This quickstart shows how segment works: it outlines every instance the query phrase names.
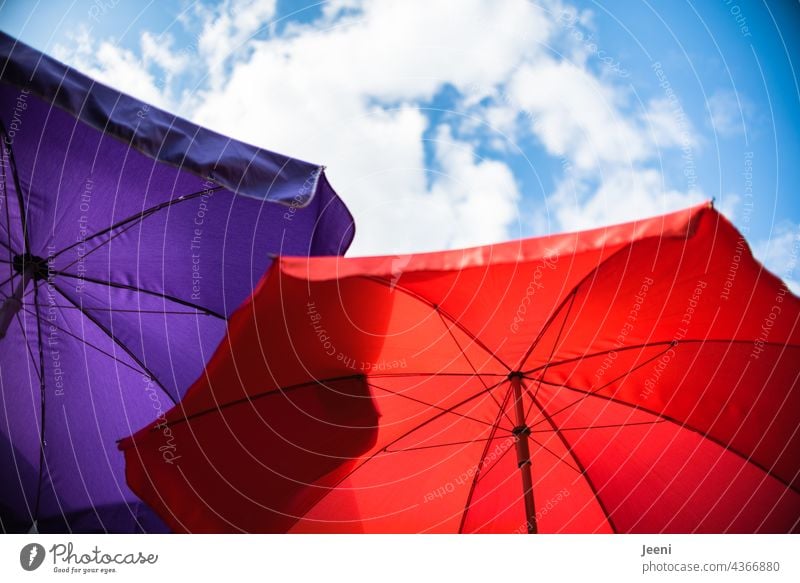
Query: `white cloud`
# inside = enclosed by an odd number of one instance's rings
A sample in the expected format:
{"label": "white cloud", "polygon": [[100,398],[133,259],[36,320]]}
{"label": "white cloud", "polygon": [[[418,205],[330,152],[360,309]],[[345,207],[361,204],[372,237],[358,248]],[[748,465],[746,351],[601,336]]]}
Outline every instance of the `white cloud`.
{"label": "white cloud", "polygon": [[359,11],[363,9],[365,2],[364,0],[326,0],[322,6],[322,10],[324,18],[327,22],[332,22],[337,18],[345,14]]}
{"label": "white cloud", "polygon": [[97,80],[155,105],[163,106],[166,101],[157,83],[156,78],[148,69],[143,60],[133,53],[105,40],[95,43],[88,28],[82,27],[69,37],[69,45],[56,44],[52,53],[55,57]]}
{"label": "white cloud", "polygon": [[518,69],[508,86],[514,102],[532,115],[532,130],[551,154],[568,157],[579,169],[596,169],[602,162],[629,163],[644,159],[649,153],[646,137],[620,109],[620,94],[614,87],[601,81],[586,69],[567,62],[544,58]]}
{"label": "white cloud", "polygon": [[[507,211],[507,202],[518,196],[511,172],[501,161],[477,161],[468,144],[459,156],[460,168],[450,161],[457,155],[436,149],[437,159],[448,174],[426,177],[423,141],[428,119],[411,104],[427,101],[447,83],[465,91],[472,86],[493,86],[503,81],[519,61],[538,52],[537,41],[546,39],[548,25],[539,9],[525,0],[508,3],[505,10],[497,10],[484,1],[468,0],[454,10],[451,2],[428,2],[425,11],[409,10],[406,2],[391,1],[366,3],[363,14],[345,16],[328,29],[316,26],[294,27],[291,36],[252,42],[252,57],[237,64],[223,89],[202,91],[193,115],[199,122],[242,139],[328,165],[331,180],[356,215],[358,231],[353,254],[428,250],[452,245],[502,240],[516,215]],[[475,208],[491,207],[481,221],[473,221],[465,199]],[[489,189],[487,177],[497,178],[499,184]],[[480,180],[481,190],[473,188],[472,180]]]}
{"label": "white cloud", "polygon": [[436,138],[436,158],[443,171],[434,184],[432,195],[443,200],[451,205],[454,218],[449,236],[449,247],[463,247],[483,244],[505,240],[508,227],[518,220],[517,206],[520,196],[512,173],[506,165],[495,160],[476,160],[477,156],[473,146],[453,139],[448,126],[440,126]]}
{"label": "white cloud", "polygon": [[629,98],[625,92],[608,80],[599,78],[585,68],[566,61],[543,58],[519,69],[508,84],[511,102],[529,115],[532,130],[551,154],[568,158],[579,170],[599,170],[604,164],[629,165],[656,158],[662,150],[678,147],[697,147],[697,138],[691,123],[682,111],[674,111],[666,99],[654,99],[649,102],[647,109],[638,113],[628,104]]}
{"label": "white cloud", "polygon": [[720,196],[720,198],[715,200],[714,203],[715,207],[724,215],[735,224],[738,222],[739,216],[739,209],[743,198],[738,193],[730,192]]}
{"label": "white cloud", "polygon": [[800,224],[793,224],[786,221],[778,224],[769,238],[756,243],[753,248],[754,254],[768,269],[786,282],[788,286],[796,295],[800,295],[800,241]]}
{"label": "white cloud", "polygon": [[[591,12],[581,11],[568,31],[556,21],[568,6],[546,0],[539,6],[527,0],[506,0],[501,8],[486,0],[462,0],[455,9],[450,0],[428,0],[420,11],[401,0],[336,0],[325,5],[319,21],[293,24],[278,35],[270,24],[275,15],[275,0],[230,0],[215,8],[200,5],[187,12],[182,23],[198,40],[179,52],[170,37],[143,33],[138,55],[107,42],[81,37],[59,55],[99,79],[226,134],[277,151],[327,165],[330,178],[355,215],[359,230],[351,254],[395,253],[504,240],[522,224],[543,224],[539,217],[517,217],[520,194],[510,167],[501,160],[480,159],[476,144],[481,137],[499,152],[511,150],[502,146],[527,134],[536,136],[549,154],[564,158],[565,166],[574,167],[575,190],[571,192],[566,178],[550,199],[561,229],[587,227],[691,204],[703,196],[688,186],[686,193],[664,184],[657,169],[664,151],[698,143],[691,124],[679,120],[663,101],[654,100],[636,109],[629,89],[591,71],[586,54],[576,63],[553,57],[545,48],[553,42],[578,44],[574,29],[591,25]],[[447,85],[460,92],[462,112],[486,122],[450,131],[451,118],[434,128],[424,106]],[[427,160],[424,137],[431,129],[436,138]],[[181,75],[191,76],[192,83],[179,84]],[[197,86],[197,70],[207,73]]]}
{"label": "white cloud", "polygon": [[[543,59],[520,69],[511,81],[509,91],[513,103],[517,103],[529,113],[531,129],[551,154],[560,156],[566,172],[546,204],[557,221],[556,227],[563,230],[585,229],[668,212],[696,204],[708,198],[696,185],[694,158],[699,139],[688,117],[681,108],[665,99],[653,99],[637,114],[632,114],[626,93],[609,81],[595,76],[585,68],[563,61]],[[679,176],[686,178],[685,187],[681,189],[666,181],[662,167],[668,164],[664,157],[676,151],[683,153]],[[533,222],[542,228],[545,222]]]}
{"label": "white cloud", "polygon": [[597,187],[583,176],[575,175],[566,178],[548,202],[561,227],[567,230],[578,230],[619,223],[682,209],[702,202],[706,198],[701,192],[692,190],[685,192],[669,188],[664,182],[661,172],[651,168],[618,167],[605,174]]}
{"label": "white cloud", "polygon": [[168,77],[166,82],[168,83],[171,78],[183,72],[192,63],[187,52],[176,51],[173,47],[174,43],[174,39],[168,35],[157,36],[145,30],[141,37],[141,48],[143,60],[145,65],[152,63],[162,70]]}
{"label": "white cloud", "polygon": [[224,81],[224,65],[254,35],[269,24],[275,15],[276,4],[277,0],[226,0],[217,6],[209,7],[199,3],[195,5],[198,16],[203,24],[197,39],[197,50],[207,65],[209,82],[213,88],[219,88]]}
{"label": "white cloud", "polygon": [[642,116],[642,120],[651,141],[660,151],[675,147],[695,150],[699,148],[699,141],[696,133],[691,123],[679,102],[677,106],[664,97],[649,101],[648,109]]}

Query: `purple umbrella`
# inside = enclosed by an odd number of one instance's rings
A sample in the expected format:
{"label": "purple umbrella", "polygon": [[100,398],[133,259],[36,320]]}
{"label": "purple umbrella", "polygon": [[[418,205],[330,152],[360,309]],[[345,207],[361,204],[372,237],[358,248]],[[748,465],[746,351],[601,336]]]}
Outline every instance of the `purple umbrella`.
{"label": "purple umbrella", "polygon": [[[0,33],[0,337],[0,531],[156,531],[165,528],[125,484],[123,459],[114,443],[170,410],[200,373],[224,334],[226,317],[248,296],[275,254],[337,255],[346,252],[354,233],[352,217],[325,179],[323,168],[226,138],[111,89]],[[167,435],[162,451],[165,464],[179,459],[181,444]]]}

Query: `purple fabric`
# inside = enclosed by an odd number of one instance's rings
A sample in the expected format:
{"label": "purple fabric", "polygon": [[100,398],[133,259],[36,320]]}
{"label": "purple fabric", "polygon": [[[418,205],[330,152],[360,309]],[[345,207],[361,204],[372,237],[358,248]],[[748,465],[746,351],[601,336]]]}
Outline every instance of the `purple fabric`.
{"label": "purple fabric", "polygon": [[39,258],[49,263],[25,289],[21,308],[0,344],[0,531],[28,531],[35,520],[39,531],[132,532],[164,530],[163,524],[126,488],[123,460],[115,440],[131,434],[170,408],[198,376],[223,335],[227,316],[247,297],[276,254],[321,255],[344,254],[354,236],[353,218],[327,182],[321,167],[274,154],[221,136],[107,88],[0,33],[0,140],[0,299],[5,301],[22,279],[19,272]]}

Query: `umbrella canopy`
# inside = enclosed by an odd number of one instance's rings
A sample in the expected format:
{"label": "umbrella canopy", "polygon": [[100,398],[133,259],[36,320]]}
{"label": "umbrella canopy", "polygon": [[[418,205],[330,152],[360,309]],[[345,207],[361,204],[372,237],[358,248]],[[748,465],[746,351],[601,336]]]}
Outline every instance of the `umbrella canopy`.
{"label": "umbrella canopy", "polygon": [[226,319],[251,291],[276,254],[341,254],[353,239],[352,217],[327,182],[321,167],[276,154],[216,134],[102,85],[0,33],[0,297],[0,472],[0,529],[54,531],[135,531],[149,529],[152,515],[127,487],[116,440],[164,414],[193,382],[225,333]]}
{"label": "umbrella canopy", "polygon": [[[800,390],[798,383],[800,300],[753,258],[744,238],[708,204],[672,214],[607,228],[456,251],[400,257],[283,259],[272,266],[252,297],[230,321],[228,334],[206,369],[164,424],[148,426],[123,442],[129,483],[177,531],[351,532],[796,532],[800,515]],[[162,449],[167,428],[181,459],[165,464]]]}

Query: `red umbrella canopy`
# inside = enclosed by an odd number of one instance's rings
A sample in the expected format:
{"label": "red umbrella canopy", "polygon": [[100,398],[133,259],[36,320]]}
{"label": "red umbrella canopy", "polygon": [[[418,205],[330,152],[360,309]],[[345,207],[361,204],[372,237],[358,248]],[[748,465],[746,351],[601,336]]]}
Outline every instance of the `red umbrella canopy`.
{"label": "red umbrella canopy", "polygon": [[230,321],[228,334],[202,376],[162,424],[149,426],[123,442],[129,485],[179,532],[797,532],[800,515],[800,398],[798,361],[800,300],[754,259],[742,235],[708,204],[676,213],[612,227],[463,250],[407,256],[360,258],[282,258]]}

